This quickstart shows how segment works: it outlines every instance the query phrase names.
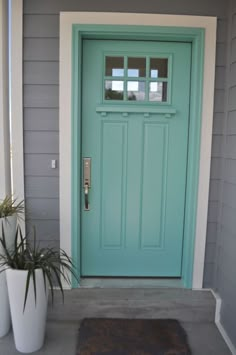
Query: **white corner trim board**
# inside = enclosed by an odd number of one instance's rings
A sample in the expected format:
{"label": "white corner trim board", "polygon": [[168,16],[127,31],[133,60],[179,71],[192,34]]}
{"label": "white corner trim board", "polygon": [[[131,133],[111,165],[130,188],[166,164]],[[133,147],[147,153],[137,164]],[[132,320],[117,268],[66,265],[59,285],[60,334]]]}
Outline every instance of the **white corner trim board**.
{"label": "white corner trim board", "polygon": [[9,194],[11,190],[10,177],[10,143],[9,120],[9,111],[8,104],[9,100],[8,83],[8,0],[0,0],[0,140],[1,144],[0,155],[0,199],[4,198],[6,194]]}
{"label": "white corner trim board", "polygon": [[207,217],[209,186],[212,133],[214,90],[215,64],[216,34],[216,17],[188,16],[146,14],[112,13],[79,12],[62,12],[60,15],[60,207],[60,240],[61,246],[70,256],[71,254],[71,212],[71,106],[72,48],[72,24],[99,24],[164,26],[205,28],[205,48],[204,71],[203,105],[202,116],[202,124],[200,158],[200,168],[196,231],[193,284],[193,288],[198,289],[202,289],[205,252]]}
{"label": "white corner trim board", "polygon": [[[11,75],[10,79],[11,99],[10,105],[11,111],[11,126],[12,148],[12,176],[13,190],[12,192],[17,199],[22,200],[24,199],[24,161],[23,138],[23,69],[22,65],[23,61],[23,0],[13,1],[15,0],[9,2],[11,7],[11,26],[10,49],[10,65]],[[25,230],[25,223],[22,219],[20,223],[21,225],[23,234]]]}

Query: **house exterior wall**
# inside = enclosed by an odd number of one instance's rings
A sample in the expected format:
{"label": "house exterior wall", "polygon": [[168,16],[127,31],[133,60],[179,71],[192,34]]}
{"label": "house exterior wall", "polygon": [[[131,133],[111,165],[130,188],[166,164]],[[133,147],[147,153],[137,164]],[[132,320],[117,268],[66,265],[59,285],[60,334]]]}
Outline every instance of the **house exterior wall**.
{"label": "house exterior wall", "polygon": [[114,2],[104,0],[99,2],[95,0],[88,1],[64,0],[24,0],[24,141],[25,163],[25,184],[26,206],[29,211],[30,223],[36,225],[38,232],[38,237],[45,242],[49,241],[58,246],[59,242],[59,169],[51,169],[51,159],[59,159],[59,114],[58,110],[59,104],[59,11],[108,11],[129,12],[198,15],[205,16],[218,16],[216,72],[214,121],[211,177],[206,255],[204,283],[206,287],[212,286],[214,278],[217,225],[219,206],[219,189],[221,173],[222,151],[222,131],[224,116],[225,83],[226,63],[226,45],[227,33],[228,1],[216,0],[198,0],[200,1],[177,0],[171,4],[164,0],[154,1],[135,1],[135,8],[131,2],[124,1]]}
{"label": "house exterior wall", "polygon": [[236,243],[236,151],[236,1],[230,1],[229,14],[228,42],[227,75],[226,87],[225,118],[222,152],[223,161],[222,164],[222,174],[218,221],[218,235],[216,247],[215,284],[215,288],[219,294],[222,300],[221,319],[222,325],[236,348],[236,329],[235,325],[236,313],[235,303],[236,295],[236,281],[234,272]]}

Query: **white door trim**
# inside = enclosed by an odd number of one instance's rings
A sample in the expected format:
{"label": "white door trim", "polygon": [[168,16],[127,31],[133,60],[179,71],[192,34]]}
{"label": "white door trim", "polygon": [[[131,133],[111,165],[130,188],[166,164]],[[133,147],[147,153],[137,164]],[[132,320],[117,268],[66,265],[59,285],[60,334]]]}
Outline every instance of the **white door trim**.
{"label": "white door trim", "polygon": [[143,14],[115,13],[76,12],[61,12],[60,17],[60,113],[59,119],[60,135],[60,246],[71,256],[71,217],[72,213],[71,208],[72,179],[71,174],[71,117],[72,85],[71,81],[72,75],[72,24],[79,24],[141,25],[205,28],[205,46],[203,96],[202,120],[200,158],[199,183],[197,208],[196,231],[193,280],[193,288],[199,289],[202,288],[204,267],[206,236],[210,171],[213,115],[214,95],[215,64],[216,42],[216,33],[217,19],[213,17],[167,15]]}

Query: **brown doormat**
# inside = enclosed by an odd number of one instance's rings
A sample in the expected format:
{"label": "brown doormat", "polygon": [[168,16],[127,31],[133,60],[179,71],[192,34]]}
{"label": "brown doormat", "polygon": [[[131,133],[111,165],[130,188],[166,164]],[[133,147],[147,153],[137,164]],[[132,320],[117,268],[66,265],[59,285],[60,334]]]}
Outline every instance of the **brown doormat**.
{"label": "brown doormat", "polygon": [[187,340],[186,333],[177,320],[169,319],[103,319],[84,319],[81,324],[79,332],[79,339],[77,351],[77,355],[100,355],[104,354],[109,355],[190,355],[191,353]]}

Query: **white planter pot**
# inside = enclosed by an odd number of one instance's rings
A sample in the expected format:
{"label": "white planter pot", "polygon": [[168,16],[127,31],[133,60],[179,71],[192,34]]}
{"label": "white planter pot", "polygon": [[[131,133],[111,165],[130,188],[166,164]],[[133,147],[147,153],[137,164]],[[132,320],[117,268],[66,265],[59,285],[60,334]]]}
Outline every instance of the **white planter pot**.
{"label": "white planter pot", "polygon": [[[1,218],[0,219],[0,238],[2,238],[2,225],[3,227],[6,241],[6,245],[8,249],[11,249],[13,247],[16,233],[16,230],[17,216],[15,215],[7,217]],[[0,254],[4,253],[3,252],[2,246],[0,243]]]}
{"label": "white planter pot", "polygon": [[[11,324],[10,312],[8,296],[8,293],[6,281],[6,276],[5,271],[1,273],[0,274],[0,337],[4,336],[9,332]],[[6,240],[7,247],[10,249],[13,246],[15,237],[16,229],[16,223],[17,219],[15,214],[15,216],[11,216],[6,218],[0,218],[0,239],[2,236],[2,224],[4,228],[4,232]],[[4,253],[3,252],[1,244],[0,245],[0,254]]]}
{"label": "white planter pot", "polygon": [[0,274],[0,337],[2,337],[6,335],[9,331],[11,326],[11,322],[10,311],[8,295],[6,277],[5,271]]}
{"label": "white planter pot", "polygon": [[23,313],[27,272],[24,270],[16,270],[10,269],[6,271],[11,314],[14,339],[16,348],[19,352],[26,353],[37,351],[43,346],[45,334],[48,298],[48,286],[45,294],[43,275],[40,269],[36,270],[37,301],[35,302],[33,283],[32,278],[30,281],[29,290],[25,309]]}

